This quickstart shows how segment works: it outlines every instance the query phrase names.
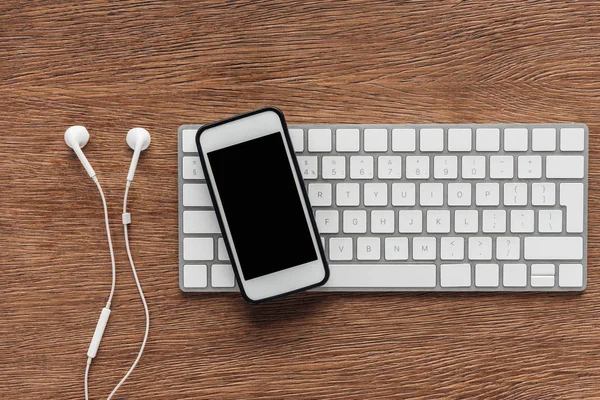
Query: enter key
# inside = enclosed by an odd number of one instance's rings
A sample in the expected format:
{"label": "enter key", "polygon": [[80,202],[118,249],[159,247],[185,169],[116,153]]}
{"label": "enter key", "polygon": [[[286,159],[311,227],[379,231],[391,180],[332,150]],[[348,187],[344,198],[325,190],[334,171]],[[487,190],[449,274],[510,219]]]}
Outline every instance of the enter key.
{"label": "enter key", "polygon": [[569,233],[579,233],[583,232],[584,226],[584,188],[582,183],[562,183],[560,186],[560,205],[566,207],[566,231]]}

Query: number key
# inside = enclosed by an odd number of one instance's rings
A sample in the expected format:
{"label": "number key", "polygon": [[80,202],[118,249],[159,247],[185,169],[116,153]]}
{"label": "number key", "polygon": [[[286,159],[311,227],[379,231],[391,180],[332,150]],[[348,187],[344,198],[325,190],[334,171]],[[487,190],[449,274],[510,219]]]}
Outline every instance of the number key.
{"label": "number key", "polygon": [[429,157],[425,156],[406,156],[406,178],[411,179],[429,179]]}
{"label": "number key", "polygon": [[346,175],[345,157],[341,156],[326,156],[322,158],[322,177],[325,179],[345,179]]}
{"label": "number key", "polygon": [[374,175],[373,166],[373,156],[352,156],[350,159],[350,175],[351,179],[372,179]]}
{"label": "number key", "polygon": [[465,156],[462,160],[462,177],[465,179],[483,179],[485,176],[485,165],[486,161],[484,156]]}
{"label": "number key", "polygon": [[401,179],[401,156],[378,156],[378,179]]}
{"label": "number key", "polygon": [[306,179],[317,179],[317,156],[298,156],[297,159],[300,170],[303,178]]}
{"label": "number key", "polygon": [[204,173],[202,167],[200,163],[199,157],[183,157],[183,179],[204,179]]}
{"label": "number key", "polygon": [[435,156],[434,159],[434,177],[437,179],[457,179],[457,156]]}

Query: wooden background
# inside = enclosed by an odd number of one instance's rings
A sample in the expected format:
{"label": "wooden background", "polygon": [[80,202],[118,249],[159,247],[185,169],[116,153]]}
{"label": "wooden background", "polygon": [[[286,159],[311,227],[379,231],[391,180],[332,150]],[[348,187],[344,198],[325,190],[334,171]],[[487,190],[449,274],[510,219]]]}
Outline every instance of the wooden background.
{"label": "wooden background", "polygon": [[[399,398],[558,399],[600,398],[600,237],[594,228],[600,223],[600,138],[600,3],[596,1],[305,1],[292,5],[287,1],[36,1],[4,0],[0,10],[0,399],[82,399],[86,349],[110,287],[110,265],[99,198],[95,187],[63,140],[64,129],[73,124],[84,124],[92,134],[85,151],[107,193],[118,264],[117,288],[111,320],[90,377],[90,398],[105,398],[134,360],[143,332],[143,311],[125,255],[120,210],[131,152],[124,140],[129,127],[144,126],[152,133],[152,146],[143,154],[130,195],[133,251],[148,300],[152,321],[148,346],[140,364],[116,398],[123,399],[369,399]],[[330,122],[350,123],[581,122],[590,127],[590,213],[588,289],[581,295],[520,294],[302,294],[254,308],[235,295],[185,295],[178,289],[177,188],[177,127],[184,123],[203,123],[273,104],[285,111],[289,123]]]}

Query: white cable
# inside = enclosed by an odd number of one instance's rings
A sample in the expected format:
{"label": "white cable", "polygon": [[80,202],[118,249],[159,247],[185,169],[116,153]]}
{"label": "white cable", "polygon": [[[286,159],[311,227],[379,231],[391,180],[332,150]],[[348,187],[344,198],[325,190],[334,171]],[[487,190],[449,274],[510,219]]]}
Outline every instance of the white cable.
{"label": "white cable", "polygon": [[85,392],[85,400],[87,400],[89,399],[88,394],[88,379],[89,371],[92,360],[91,356],[87,358],[86,366],[84,382]]}
{"label": "white cable", "polygon": [[109,219],[108,214],[107,205],[103,191],[98,180],[96,176],[92,178],[96,184],[100,194],[102,200],[104,212],[106,229],[110,253],[112,268],[112,281],[111,288],[107,303],[106,308],[110,309],[115,290],[116,280],[116,272],[115,259],[110,231]]}
{"label": "white cable", "polygon": [[[95,174],[92,178],[96,185],[100,194],[102,200],[104,213],[107,237],[108,241],[111,260],[112,270],[112,281],[110,293],[105,308],[110,310],[110,308],[115,290],[116,278],[116,271],[115,258],[112,243],[107,206],[105,197],[103,191],[99,182]],[[84,381],[85,399],[88,400],[88,378],[90,367],[93,358],[88,356],[86,366]]]}
{"label": "white cable", "polygon": [[126,374],[112,391],[107,400],[110,400],[121,386],[127,379],[136,367],[141,358],[148,338],[150,322],[149,312],[145,297],[140,283],[138,277],[131,253],[128,235],[129,214],[127,212],[127,199],[131,181],[128,179],[124,196],[123,207],[123,213],[124,233],[126,248],[133,275],[144,307],[146,322],[144,337],[137,357]]}

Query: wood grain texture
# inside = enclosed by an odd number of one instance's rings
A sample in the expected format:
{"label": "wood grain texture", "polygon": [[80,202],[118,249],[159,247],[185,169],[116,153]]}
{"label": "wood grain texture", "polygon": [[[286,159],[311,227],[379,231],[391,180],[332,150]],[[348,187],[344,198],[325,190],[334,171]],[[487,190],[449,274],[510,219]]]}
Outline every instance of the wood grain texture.
{"label": "wood grain texture", "polygon": [[[599,251],[600,197],[600,3],[596,1],[301,1],[35,1],[4,0],[0,10],[0,399],[82,399],[86,349],[110,286],[110,266],[99,198],[95,187],[63,140],[64,129],[73,124],[85,124],[93,136],[85,151],[107,194],[117,257],[117,288],[111,320],[90,377],[91,398],[105,398],[135,358],[143,332],[143,312],[125,254],[120,209],[131,152],[124,142],[127,129],[142,125],[152,133],[152,146],[143,154],[130,195],[132,247],[153,318],[147,351],[117,399],[383,399],[395,398],[556,399],[600,398],[600,292]],[[177,187],[177,127],[184,123],[205,123],[268,105],[280,106],[290,123],[336,122],[343,123],[582,122],[590,127],[589,254],[588,289],[581,295],[537,294],[302,294],[256,307],[247,306],[238,295],[187,295],[178,290]]]}

